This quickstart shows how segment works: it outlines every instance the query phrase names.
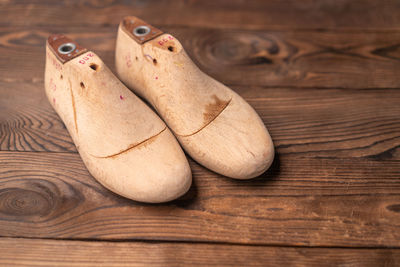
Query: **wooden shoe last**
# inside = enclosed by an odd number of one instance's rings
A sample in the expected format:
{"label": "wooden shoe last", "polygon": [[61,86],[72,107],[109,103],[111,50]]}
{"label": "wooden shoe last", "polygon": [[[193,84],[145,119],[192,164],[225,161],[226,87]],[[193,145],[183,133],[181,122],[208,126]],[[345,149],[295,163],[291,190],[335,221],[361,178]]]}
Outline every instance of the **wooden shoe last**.
{"label": "wooden shoe last", "polygon": [[48,39],[46,48],[45,88],[48,99],[65,124],[78,150],[81,157],[89,171],[102,185],[114,192],[128,198],[139,201],[153,203],[170,201],[182,195],[189,189],[191,182],[191,172],[186,158],[181,148],[173,135],[162,120],[141,100],[122,84],[112,73],[96,54],[80,46],[75,42],[62,35],[51,35]]}
{"label": "wooden shoe last", "polygon": [[117,73],[121,80],[131,89],[150,103],[164,120],[173,132],[185,150],[191,157],[204,166],[218,173],[237,179],[249,179],[259,175],[268,169],[274,159],[274,149],[272,140],[263,122],[253,108],[241,97],[229,88],[202,72],[192,61],[188,56],[179,41],[171,35],[162,32],[158,29],[135,17],[126,17],[120,22],[116,47],[116,63]]}

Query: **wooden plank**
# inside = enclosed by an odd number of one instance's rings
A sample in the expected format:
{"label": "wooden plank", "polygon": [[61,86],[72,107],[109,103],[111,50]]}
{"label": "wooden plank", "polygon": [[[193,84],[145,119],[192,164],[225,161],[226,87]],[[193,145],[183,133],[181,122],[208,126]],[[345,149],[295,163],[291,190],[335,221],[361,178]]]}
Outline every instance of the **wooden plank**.
{"label": "wooden plank", "polygon": [[256,180],[238,181],[218,176],[191,162],[194,184],[188,193],[180,199],[169,203],[156,205],[143,204],[128,200],[111,193],[96,182],[88,173],[77,153],[0,152],[0,236],[8,237],[63,238],[73,239],[118,240],[160,240],[221,242],[245,244],[311,246],[370,247],[400,247],[400,161],[378,161],[359,159],[315,159],[280,156],[269,171]]}
{"label": "wooden plank", "polygon": [[[259,0],[171,1],[39,1],[0,1],[0,265],[82,266],[89,265],[210,265],[340,265],[393,266],[400,265],[400,128],[399,69],[400,6],[396,1],[352,0],[263,1]],[[148,205],[127,200],[104,189],[88,174],[64,126],[45,99],[43,87],[44,40],[52,32],[64,32],[99,54],[113,70],[116,26],[123,16],[134,14],[179,38],[193,59],[206,73],[231,86],[254,106],[270,130],[277,147],[277,158],[271,170],[254,181],[234,181],[217,175],[190,161],[194,176],[194,185],[185,197],[166,204]]]}
{"label": "wooden plank", "polygon": [[[361,90],[336,90],[273,88],[236,86],[232,87],[247,100],[255,108],[269,129],[278,153],[297,155],[301,157],[367,157],[400,159],[400,91],[395,89]],[[61,120],[47,101],[42,83],[18,82],[0,82],[0,150],[9,151],[40,151],[63,152],[76,152],[75,147]]]}
{"label": "wooden plank", "polygon": [[76,149],[69,134],[61,120],[49,104],[44,90],[44,86],[42,82],[36,83],[22,83],[17,84],[0,82],[0,150],[35,151],[47,151],[76,152]]}
{"label": "wooden plank", "polygon": [[[400,31],[393,32],[381,31],[376,32],[320,31],[301,32],[291,31],[273,31],[267,32],[243,30],[215,30],[199,28],[163,27],[164,30],[173,34],[181,41],[191,57],[201,69],[213,77],[229,85],[278,87],[360,88],[400,88],[399,48]],[[23,27],[0,29],[0,81],[42,81],[44,65],[44,43],[50,32],[65,32],[84,46],[98,53],[108,66],[114,69],[114,56],[116,27],[98,28],[64,28],[49,26],[29,29]]]}
{"label": "wooden plank", "polygon": [[47,240],[0,238],[0,265],[5,266],[124,266],[245,266],[322,266],[395,266],[400,264],[400,249],[361,249],[282,247],[274,247],[230,245],[193,243],[174,243],[166,242],[160,243],[138,242],[96,242],[53,240]]}
{"label": "wooden plank", "polygon": [[279,87],[300,87],[339,88],[400,88],[400,83],[397,78],[400,74],[399,62],[400,56],[399,42],[400,32],[383,32],[309,31],[305,32],[289,31],[285,32],[277,31],[256,31],[234,30],[177,29],[176,35],[183,43],[184,47],[189,48],[188,52],[200,68],[218,80],[231,85]]}
{"label": "wooden plank", "polygon": [[265,1],[259,0],[243,1],[239,0],[189,1],[169,1],[165,0],[159,1],[70,1],[66,2],[46,0],[48,1],[32,1],[28,4],[23,1],[2,1],[0,12],[0,25],[14,26],[57,25],[65,26],[88,25],[116,25],[124,15],[134,15],[142,18],[153,24],[168,25],[195,26],[219,28],[284,29],[356,28],[399,28],[400,22],[398,1],[392,0],[377,2],[373,0],[358,1],[344,0],[340,1],[318,0],[297,1],[293,0],[287,1]]}

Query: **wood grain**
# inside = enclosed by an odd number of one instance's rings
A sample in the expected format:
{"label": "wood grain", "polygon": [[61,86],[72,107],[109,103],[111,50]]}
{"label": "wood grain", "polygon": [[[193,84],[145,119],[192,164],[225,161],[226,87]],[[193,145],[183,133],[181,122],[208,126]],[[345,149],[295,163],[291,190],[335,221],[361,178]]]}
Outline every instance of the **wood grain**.
{"label": "wood grain", "polygon": [[[326,90],[315,89],[273,88],[234,86],[233,89],[245,98],[258,112],[271,133],[278,154],[293,154],[303,157],[336,157],[340,158],[357,157],[366,157],[400,159],[400,91],[395,89],[359,90],[332,89]],[[6,151],[39,151],[62,152],[76,152],[76,149],[67,131],[45,97],[43,86],[41,82],[34,83],[22,82],[0,82],[0,114],[0,149]]]}
{"label": "wood grain", "polygon": [[266,244],[306,246],[377,247],[400,247],[400,204],[399,161],[390,160],[377,162],[372,160],[322,159],[295,158],[288,156],[278,158],[271,170],[256,180],[245,182],[220,177],[191,162],[194,184],[187,195],[176,201],[158,205],[145,205],[125,199],[107,191],[90,176],[78,155],[73,153],[23,152],[0,152],[0,236],[8,237],[62,238],[75,239],[116,240],[152,240],[201,241],[246,244]]}
{"label": "wood grain", "polygon": [[[398,67],[400,56],[400,31],[371,31],[365,32],[355,31],[262,31],[169,27],[162,27],[164,31],[173,34],[180,40],[190,56],[203,71],[220,81],[229,85],[274,87],[339,88],[400,88],[399,76],[400,72]],[[99,27],[86,28],[80,27],[63,28],[50,26],[27,29],[22,27],[0,29],[0,60],[9,64],[0,64],[0,81],[43,81],[45,40],[51,32],[63,32],[100,56],[110,68],[114,69],[114,55],[117,26],[103,28]]]}
{"label": "wood grain", "polygon": [[91,242],[77,241],[0,238],[0,265],[7,266],[96,266],[215,266],[295,266],[320,266],[323,261],[325,266],[395,266],[400,264],[400,249],[353,249],[331,248],[307,248],[273,247],[207,244],[195,243],[177,243],[165,242],[161,243],[145,242]]}
{"label": "wood grain", "polygon": [[[1,0],[0,5],[0,237],[0,265],[80,266],[101,265],[131,266],[138,265],[218,265],[381,266],[400,266],[400,94],[399,70],[400,48],[400,4],[396,1],[307,0],[303,1],[222,0],[134,1],[117,0],[109,1],[43,1]],[[189,193],[176,201],[161,205],[145,205],[122,198],[106,190],[89,175],[60,119],[51,108],[44,96],[43,77],[46,38],[51,33],[64,33],[95,52],[113,69],[116,32],[120,19],[127,15],[135,15],[180,39],[189,55],[203,71],[231,87],[248,101],[258,112],[269,129],[277,149],[277,156],[272,169],[254,181],[238,182],[217,175],[190,161],[194,176],[194,184]]]}
{"label": "wood grain", "polygon": [[398,88],[400,85],[395,77],[400,75],[398,65],[400,57],[400,32],[387,32],[309,31],[305,32],[291,31],[256,31],[240,30],[176,29],[176,36],[183,41],[183,46],[188,49],[190,55],[203,70],[222,82],[231,85],[248,85],[272,87],[293,87],[346,88]]}
{"label": "wood grain", "polygon": [[35,83],[30,83],[16,84],[4,82],[0,82],[0,149],[5,150],[28,151],[50,151],[77,152],[72,140],[61,120],[49,104],[45,94],[43,82]]}
{"label": "wood grain", "polygon": [[339,28],[362,29],[375,28],[398,29],[400,25],[399,8],[398,2],[394,0],[386,0],[379,3],[373,0],[357,1],[322,1],[316,0],[298,1],[294,0],[286,1],[275,1],[252,0],[244,2],[240,0],[219,0],[209,1],[197,0],[187,1],[183,0],[175,1],[162,0],[158,1],[81,1],[77,0],[65,2],[48,0],[31,2],[27,4],[21,0],[14,1],[2,1],[0,11],[0,26],[42,26],[50,24],[62,26],[91,25],[103,25],[118,24],[122,16],[135,15],[154,25],[179,25],[187,27],[199,26],[214,28],[289,29],[320,29]]}

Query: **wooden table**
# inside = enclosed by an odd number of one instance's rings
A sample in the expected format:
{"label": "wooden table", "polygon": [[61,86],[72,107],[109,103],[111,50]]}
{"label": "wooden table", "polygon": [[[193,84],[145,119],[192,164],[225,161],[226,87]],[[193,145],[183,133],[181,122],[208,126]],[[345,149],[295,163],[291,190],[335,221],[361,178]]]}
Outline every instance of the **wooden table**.
{"label": "wooden table", "polygon": [[[222,0],[200,1],[12,1],[2,0],[0,7],[0,265],[86,266],[180,265],[309,265],[400,266],[400,6],[397,1],[353,0],[261,1]],[[156,205],[143,204],[125,199],[104,189],[87,172],[65,127],[45,98],[43,82],[46,37],[51,33],[65,33],[96,53],[114,70],[114,51],[117,25],[124,15],[136,15],[178,38],[192,58],[203,71],[233,88],[256,109],[269,129],[276,146],[276,159],[271,169],[253,181],[235,181],[218,175],[190,160],[195,182],[187,195],[171,203]]]}

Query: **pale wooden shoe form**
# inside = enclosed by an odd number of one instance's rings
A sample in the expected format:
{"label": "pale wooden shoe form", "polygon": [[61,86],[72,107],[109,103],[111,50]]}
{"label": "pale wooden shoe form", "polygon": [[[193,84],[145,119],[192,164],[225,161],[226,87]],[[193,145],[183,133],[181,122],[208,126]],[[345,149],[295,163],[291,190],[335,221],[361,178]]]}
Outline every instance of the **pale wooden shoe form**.
{"label": "pale wooden shoe form", "polygon": [[117,73],[122,81],[136,93],[144,98],[153,106],[168,125],[186,151],[191,157],[204,166],[218,173],[237,179],[248,179],[258,176],[268,169],[274,159],[274,149],[272,140],[264,124],[253,108],[242,98],[232,90],[202,72],[187,55],[179,41],[169,34],[165,34],[143,21],[135,17],[126,17],[120,22],[116,47],[116,65]]}
{"label": "pale wooden shoe form", "polygon": [[184,153],[173,135],[162,120],[151,109],[120,82],[104,64],[96,54],[81,47],[76,43],[62,35],[53,35],[48,38],[46,49],[45,89],[48,99],[65,124],[89,172],[104,186],[114,192],[128,198],[139,201],[152,203],[165,202],[175,199],[187,192],[191,184],[191,171]]}

